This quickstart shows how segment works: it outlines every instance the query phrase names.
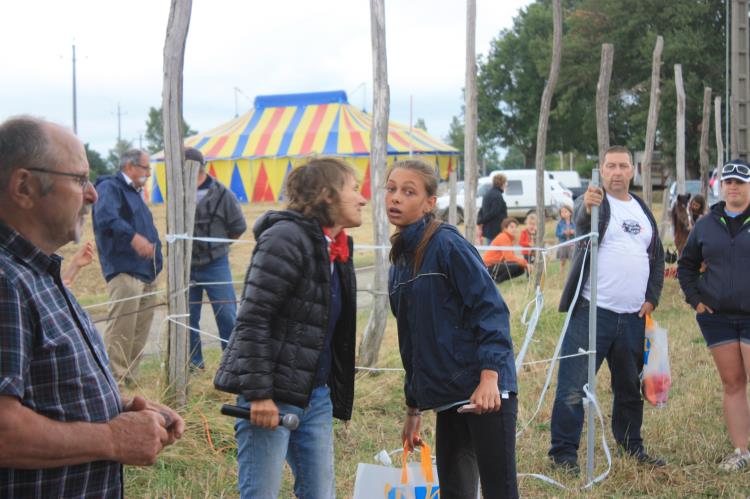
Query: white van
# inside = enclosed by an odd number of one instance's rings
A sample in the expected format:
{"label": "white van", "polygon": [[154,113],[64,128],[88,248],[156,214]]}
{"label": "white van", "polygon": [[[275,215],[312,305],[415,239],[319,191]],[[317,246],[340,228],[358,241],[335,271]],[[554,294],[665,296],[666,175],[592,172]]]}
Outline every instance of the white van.
{"label": "white van", "polygon": [[579,173],[574,170],[569,170],[567,171],[549,171],[550,175],[561,184],[572,192],[574,200],[576,198],[586,190],[581,181]]}
{"label": "white van", "polygon": [[[532,169],[522,170],[499,170],[491,172],[490,176],[478,178],[476,205],[477,211],[481,207],[483,195],[491,188],[493,176],[502,173],[507,177],[507,184],[503,196],[507,206],[509,216],[513,216],[522,220],[528,211],[536,208],[536,171]],[[572,208],[573,204],[571,192],[563,187],[545,171],[545,210],[547,216],[557,216],[560,207],[564,205]],[[448,209],[450,201],[449,193],[437,198],[436,208],[438,215],[444,220],[448,220]],[[457,195],[457,202],[458,224],[463,222],[464,193],[463,188]]]}

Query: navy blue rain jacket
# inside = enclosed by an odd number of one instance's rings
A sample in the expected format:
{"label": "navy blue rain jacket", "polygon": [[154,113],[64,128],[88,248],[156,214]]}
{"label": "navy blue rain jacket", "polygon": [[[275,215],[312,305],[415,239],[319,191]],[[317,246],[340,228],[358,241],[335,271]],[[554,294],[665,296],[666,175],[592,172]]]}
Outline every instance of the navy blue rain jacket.
{"label": "navy blue rain jacket", "polygon": [[[99,199],[93,208],[93,224],[99,257],[105,279],[108,281],[118,274],[125,273],[146,282],[153,282],[162,268],[161,242],[150,211],[142,198],[140,193],[127,183],[120,172],[113,175],[99,177],[95,185]],[[155,259],[140,257],[131,246],[131,242],[136,232],[155,244]]]}
{"label": "navy blue rain jacket", "polygon": [[390,307],[397,319],[400,350],[405,372],[405,392],[407,405],[424,409],[434,408],[468,399],[479,384],[481,370],[490,369],[497,371],[500,390],[517,393],[513,346],[510,334],[509,311],[475,248],[469,244],[453,226],[444,224],[436,231],[427,247],[418,274],[413,274],[414,252],[423,235],[427,219],[423,219],[403,229],[405,252],[391,268],[389,278]]}
{"label": "navy blue rain jacket", "polygon": [[[725,221],[725,202],[721,201],[713,206],[710,212],[698,220],[689,236],[678,263],[678,278],[687,302],[694,308],[701,302],[716,312],[728,314],[750,315],[750,219],[746,212],[740,216],[745,218],[739,231],[732,237]],[[706,264],[705,271],[701,272],[701,262]]]}

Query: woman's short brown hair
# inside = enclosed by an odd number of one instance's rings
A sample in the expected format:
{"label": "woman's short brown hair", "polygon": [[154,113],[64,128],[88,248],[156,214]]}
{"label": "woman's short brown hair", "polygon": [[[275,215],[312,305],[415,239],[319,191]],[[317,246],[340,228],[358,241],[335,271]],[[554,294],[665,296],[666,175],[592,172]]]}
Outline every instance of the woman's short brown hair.
{"label": "woman's short brown hair", "polygon": [[507,182],[507,178],[506,175],[499,173],[501,174],[495,174],[492,178],[492,183],[493,187],[499,188],[501,189],[505,186]]}
{"label": "woman's short brown hair", "polygon": [[317,219],[323,227],[330,227],[334,225],[333,213],[340,201],[340,194],[348,178],[357,178],[354,168],[344,161],[333,157],[321,157],[312,159],[304,164],[292,170],[287,177],[285,189],[288,200],[287,208],[301,213],[305,217]]}

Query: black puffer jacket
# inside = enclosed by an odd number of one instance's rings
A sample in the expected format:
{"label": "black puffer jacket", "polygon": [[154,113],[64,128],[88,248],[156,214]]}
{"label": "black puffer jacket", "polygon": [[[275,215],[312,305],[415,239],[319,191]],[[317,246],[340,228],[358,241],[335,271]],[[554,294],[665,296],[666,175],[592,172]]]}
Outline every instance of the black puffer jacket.
{"label": "black puffer jacket", "polygon": [[[328,314],[330,298],[330,267],[327,243],[319,223],[293,211],[270,211],[260,218],[253,228],[257,243],[245,280],[245,285],[236,324],[214,380],[215,387],[220,390],[243,395],[248,400],[271,399],[304,408],[308,405],[318,362],[328,327]],[[331,346],[332,362],[329,384],[333,406],[333,417],[350,420],[354,394],[354,370],[356,319],[356,280],[351,257],[347,263],[335,262],[342,288],[342,311],[333,335]],[[353,242],[349,237],[350,251]]]}

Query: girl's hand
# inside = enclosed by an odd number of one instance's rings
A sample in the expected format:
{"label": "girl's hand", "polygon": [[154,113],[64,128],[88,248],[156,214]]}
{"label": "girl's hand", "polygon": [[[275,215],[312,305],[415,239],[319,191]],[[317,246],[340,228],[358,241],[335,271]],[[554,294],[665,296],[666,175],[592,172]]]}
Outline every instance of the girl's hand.
{"label": "girl's hand", "polygon": [[486,369],[481,371],[480,382],[470,398],[471,403],[476,404],[478,413],[481,414],[488,412],[496,412],[500,410],[502,404],[498,384],[498,372]]}
{"label": "girl's hand", "polygon": [[402,434],[402,442],[404,442],[405,448],[409,451],[413,451],[416,446],[421,446],[422,442],[420,436],[419,436],[421,424],[421,413],[417,410],[413,408],[409,408],[405,419]]}

